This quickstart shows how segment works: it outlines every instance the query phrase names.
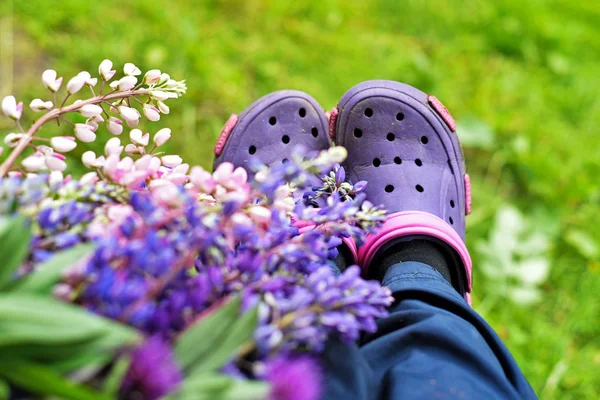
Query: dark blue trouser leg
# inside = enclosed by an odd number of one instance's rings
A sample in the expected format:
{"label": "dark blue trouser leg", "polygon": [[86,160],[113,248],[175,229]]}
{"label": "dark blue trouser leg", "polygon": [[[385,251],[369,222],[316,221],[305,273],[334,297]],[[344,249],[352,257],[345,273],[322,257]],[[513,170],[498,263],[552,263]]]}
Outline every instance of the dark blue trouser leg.
{"label": "dark blue trouser leg", "polygon": [[394,265],[387,271],[383,284],[391,288],[397,301],[390,309],[390,315],[378,322],[379,328],[376,334],[366,336],[359,346],[342,347],[338,344],[332,344],[325,354],[327,377],[326,399],[360,399],[364,398],[383,399],[536,399],[535,395],[513,358],[489,325],[468,306],[466,302],[437,271],[424,264],[416,262],[406,262]]}

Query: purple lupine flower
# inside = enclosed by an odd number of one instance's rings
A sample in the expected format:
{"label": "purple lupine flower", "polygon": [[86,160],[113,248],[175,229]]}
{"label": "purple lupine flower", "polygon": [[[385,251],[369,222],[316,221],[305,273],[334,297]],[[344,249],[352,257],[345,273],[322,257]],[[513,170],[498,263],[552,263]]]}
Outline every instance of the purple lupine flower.
{"label": "purple lupine flower", "polygon": [[124,380],[121,392],[129,394],[129,398],[133,398],[136,392],[142,399],[152,400],[158,399],[176,389],[182,380],[182,372],[175,362],[173,354],[169,345],[156,336],[148,339],[132,353],[131,364]]}
{"label": "purple lupine flower", "polygon": [[316,360],[308,356],[281,356],[267,362],[265,377],[272,387],[268,396],[268,400],[316,400],[320,398],[322,392],[321,371],[320,367]]}

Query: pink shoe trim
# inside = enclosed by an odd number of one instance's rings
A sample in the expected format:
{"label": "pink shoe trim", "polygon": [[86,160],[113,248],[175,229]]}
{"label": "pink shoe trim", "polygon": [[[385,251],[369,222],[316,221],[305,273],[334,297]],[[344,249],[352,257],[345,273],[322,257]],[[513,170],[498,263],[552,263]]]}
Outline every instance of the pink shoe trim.
{"label": "pink shoe trim", "polygon": [[335,139],[335,129],[337,118],[339,113],[338,108],[336,105],[332,110],[329,117],[329,135],[331,139]]}
{"label": "pink shoe trim", "polygon": [[217,157],[220,156],[231,132],[237,123],[238,122],[238,118],[237,114],[232,114],[228,120],[225,124],[218,139],[214,149],[214,153]]}
{"label": "pink shoe trim", "polygon": [[366,241],[361,247],[358,256],[358,260],[363,269],[364,274],[367,270],[369,265],[378,250],[387,242],[398,237],[420,235],[430,236],[441,240],[454,249],[458,254],[464,266],[467,278],[467,292],[471,292],[472,284],[472,262],[468,251],[464,243],[455,231],[446,223],[438,217],[432,214],[420,211],[405,211],[389,215],[382,228],[374,235],[368,235]]}
{"label": "pink shoe trim", "polygon": [[[358,260],[358,250],[355,241],[351,236],[347,238],[343,237],[341,238],[343,242],[347,246],[351,253],[353,257],[353,263],[357,264]],[[292,225],[299,228],[299,235],[315,228],[315,224],[309,221],[299,220],[292,223],[294,224]]]}
{"label": "pink shoe trim", "polygon": [[471,180],[469,174],[465,174],[464,179],[465,185],[466,205],[466,215],[470,214],[472,210],[471,205],[472,201]]}
{"label": "pink shoe trim", "polygon": [[433,95],[428,95],[428,101],[431,106],[445,122],[451,130],[452,132],[456,132],[456,124],[453,118],[445,106]]}

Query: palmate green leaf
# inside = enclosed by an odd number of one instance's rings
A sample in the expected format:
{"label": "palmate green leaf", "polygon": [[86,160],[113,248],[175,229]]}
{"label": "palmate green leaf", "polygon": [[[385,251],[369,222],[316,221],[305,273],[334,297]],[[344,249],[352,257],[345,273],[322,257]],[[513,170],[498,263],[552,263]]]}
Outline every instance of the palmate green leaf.
{"label": "palmate green leaf", "polygon": [[229,301],[205,317],[200,319],[189,327],[180,335],[175,343],[174,349],[177,361],[183,369],[188,369],[192,367],[202,359],[205,354],[215,350],[217,341],[229,330],[238,317],[241,305],[241,300],[238,296]]}
{"label": "palmate green leaf", "polygon": [[110,340],[109,346],[114,347],[123,345],[139,339],[139,334],[133,329],[108,319],[91,313],[77,306],[58,301],[45,296],[18,293],[0,294],[0,348],[8,346],[64,346],[91,341],[97,339]]}
{"label": "palmate green leaf", "polygon": [[0,289],[2,289],[10,279],[17,268],[22,265],[28,254],[31,237],[31,228],[25,217],[19,215],[14,217],[0,217]]}
{"label": "palmate green leaf", "polygon": [[59,281],[64,270],[83,258],[92,253],[97,245],[90,243],[85,243],[55,254],[51,259],[37,266],[36,272],[22,279],[12,288],[21,292],[51,293],[53,285]]}
{"label": "palmate green leaf", "polygon": [[37,394],[48,396],[56,396],[67,399],[76,400],[107,400],[110,398],[83,386],[70,381],[51,369],[41,365],[21,360],[2,360],[0,363],[0,376],[14,385],[18,387]]}
{"label": "palmate green leaf", "polygon": [[229,376],[212,373],[193,374],[193,375],[184,380],[179,390],[168,397],[164,400],[249,400],[265,399],[270,387],[266,382],[235,379]]}

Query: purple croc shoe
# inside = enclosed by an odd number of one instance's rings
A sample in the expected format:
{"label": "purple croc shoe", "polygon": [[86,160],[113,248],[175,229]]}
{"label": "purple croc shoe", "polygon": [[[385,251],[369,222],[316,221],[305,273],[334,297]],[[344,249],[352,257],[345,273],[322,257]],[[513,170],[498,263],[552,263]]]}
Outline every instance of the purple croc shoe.
{"label": "purple croc shoe", "polygon": [[237,167],[241,166],[247,169],[249,159],[255,157],[267,165],[284,161],[291,153],[295,146],[302,145],[309,150],[320,150],[328,148],[331,144],[327,134],[328,124],[327,118],[322,107],[309,95],[300,91],[282,90],[267,95],[259,99],[250,105],[240,115],[233,114],[225,125],[217,142],[214,151],[215,155],[214,168],[224,162],[230,162]]}
{"label": "purple croc shoe", "polygon": [[333,111],[330,118],[330,136],[334,137],[337,144],[345,147],[348,151],[348,157],[344,166],[351,182],[368,181],[366,192],[371,203],[384,205],[391,213],[383,227],[377,234],[369,236],[358,252],[358,261],[366,272],[376,253],[392,240],[403,237],[427,236],[445,244],[452,250],[456,259],[463,264],[466,284],[463,293],[469,304],[472,283],[471,272],[472,266],[470,256],[464,242],[465,236],[465,217],[470,211],[471,194],[469,177],[465,171],[464,159],[455,130],[455,123],[448,111],[438,100],[408,85],[392,81],[376,80],[358,84],[347,92]]}
{"label": "purple croc shoe", "polygon": [[[241,166],[247,169],[249,160],[253,157],[268,165],[283,162],[290,156],[295,146],[302,145],[309,150],[324,150],[332,146],[328,134],[328,119],[323,109],[314,98],[303,92],[290,90],[282,90],[267,95],[259,99],[246,108],[240,115],[233,114],[225,125],[218,140],[214,150],[215,155],[214,168],[224,162],[230,162],[237,167]],[[300,233],[313,229],[314,224],[304,221],[296,221],[294,225],[299,228]],[[354,240],[343,238],[352,256],[357,260],[357,250]]]}

